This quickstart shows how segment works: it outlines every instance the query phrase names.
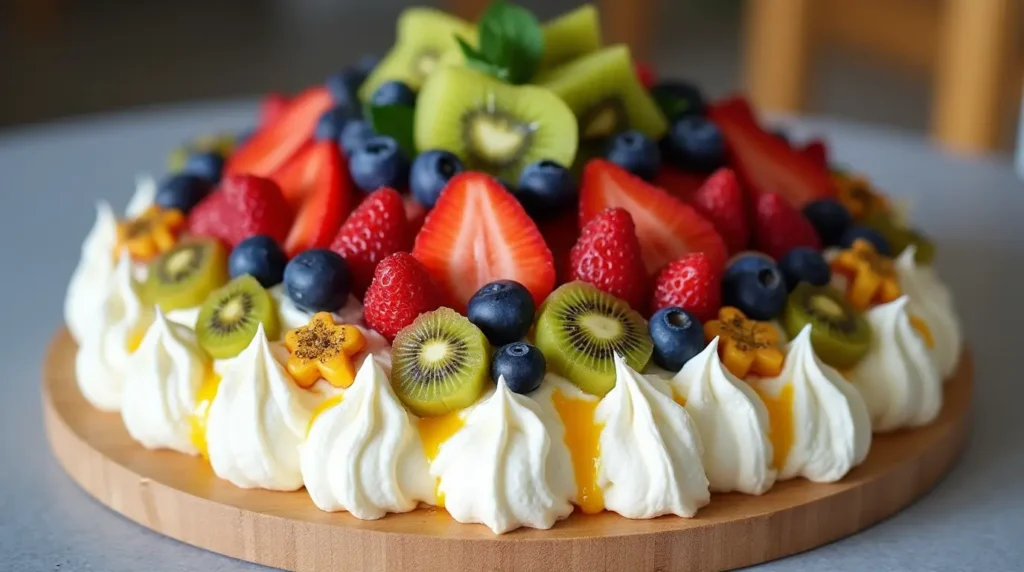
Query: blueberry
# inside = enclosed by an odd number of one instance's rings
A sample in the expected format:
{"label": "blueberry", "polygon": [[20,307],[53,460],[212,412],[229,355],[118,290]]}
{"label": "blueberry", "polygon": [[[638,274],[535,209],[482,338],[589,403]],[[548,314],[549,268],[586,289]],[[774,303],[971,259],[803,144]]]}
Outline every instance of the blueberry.
{"label": "blueberry", "polygon": [[299,254],[288,263],[284,270],[284,284],[287,295],[296,306],[310,312],[328,311],[333,312],[344,306],[350,293],[350,273],[347,263],[339,254],[327,249],[310,249]]}
{"label": "blueberry", "polygon": [[499,346],[518,341],[526,335],[533,321],[535,309],[534,301],[529,291],[520,283],[510,280],[499,280],[487,284],[479,289],[469,300],[467,315],[470,321],[479,327],[493,345]]}
{"label": "blueberry", "polygon": [[344,106],[335,106],[322,114],[318,120],[315,129],[314,135],[315,139],[323,141],[328,140],[339,140],[344,129],[348,122],[358,118],[351,110]]}
{"label": "blueberry", "polygon": [[182,171],[202,178],[208,181],[212,184],[218,183],[221,178],[225,161],[223,156],[219,153],[206,151],[208,152],[198,152],[190,154],[187,158]]}
{"label": "blueberry", "polygon": [[778,267],[783,276],[789,291],[793,290],[799,282],[807,282],[812,285],[819,286],[827,285],[831,279],[831,268],[820,252],[812,248],[806,247],[796,247],[784,255],[778,262]]}
{"label": "blueberry", "polygon": [[815,229],[824,246],[837,246],[843,235],[852,223],[851,214],[843,204],[833,199],[819,199],[805,205],[802,212]]}
{"label": "blueberry", "polygon": [[617,164],[637,176],[649,181],[654,178],[661,164],[661,156],[660,151],[656,143],[637,130],[628,130],[617,134],[609,141],[606,151],[606,156],[609,161]]}
{"label": "blueberry", "polygon": [[556,214],[575,204],[577,195],[576,183],[572,174],[567,168],[553,161],[547,160],[541,160],[526,167],[520,175],[516,195],[523,204],[525,209],[535,217]]}
{"label": "blueberry", "polygon": [[513,392],[520,394],[527,394],[537,389],[540,385],[546,370],[546,361],[544,356],[538,348],[525,342],[514,342],[498,348],[491,361],[491,377],[496,383],[502,376],[508,388]]}
{"label": "blueberry", "polygon": [[358,97],[358,90],[366,78],[366,75],[356,68],[346,68],[326,78],[325,84],[336,105],[342,106],[354,113],[358,114],[361,110],[361,104]]}
{"label": "blueberry", "polygon": [[341,131],[340,142],[342,148],[347,156],[350,157],[372,137],[375,135],[373,129],[367,121],[360,119],[355,119],[347,122]]}
{"label": "blueberry", "polygon": [[427,208],[432,208],[450,179],[464,170],[462,162],[453,153],[442,150],[431,150],[419,154],[413,162],[410,173],[409,187],[416,200]]}
{"label": "blueberry", "polygon": [[371,106],[387,106],[391,105],[414,106],[416,99],[416,93],[406,84],[400,81],[389,81],[382,84],[375,90],[370,99]]}
{"label": "blueberry", "polygon": [[232,278],[247,274],[253,276],[265,288],[269,288],[282,282],[287,259],[286,255],[278,243],[272,238],[266,235],[254,235],[240,242],[232,251],[228,260],[229,268],[229,273]]}
{"label": "blueberry", "polygon": [[349,167],[352,178],[356,185],[365,192],[372,192],[383,187],[391,187],[397,189],[404,189],[409,181],[409,161],[394,139],[387,136],[374,136],[368,140],[351,155]]}
{"label": "blueberry", "polygon": [[354,70],[363,75],[364,78],[369,76],[379,64],[381,60],[379,56],[375,54],[363,54],[353,66]]}
{"label": "blueberry", "polygon": [[726,270],[722,280],[722,295],[723,305],[736,307],[750,318],[757,320],[770,320],[779,316],[784,308],[788,294],[784,277],[775,263],[761,256],[755,255],[748,255],[737,258]]}
{"label": "blueberry", "polygon": [[662,141],[662,151],[668,161],[679,168],[702,171],[711,171],[723,165],[725,161],[725,144],[723,136],[718,127],[707,118],[700,116],[684,116],[673,123],[668,134]]}
{"label": "blueberry", "polygon": [[154,199],[155,204],[165,209],[177,209],[187,214],[197,204],[211,192],[212,186],[211,182],[202,177],[188,173],[179,173],[168,177],[161,182]]}
{"label": "blueberry", "polygon": [[689,312],[679,307],[672,306],[661,309],[652,316],[649,325],[649,330],[654,346],[653,359],[658,366],[673,372],[677,372],[691,359],[702,351],[705,347],[704,330],[700,321]]}
{"label": "blueberry", "polygon": [[876,229],[861,225],[853,225],[848,228],[839,241],[840,246],[844,248],[850,248],[856,239],[865,239],[871,242],[877,252],[886,256],[891,256],[891,247],[887,239]]}
{"label": "blueberry", "polygon": [[704,115],[706,110],[705,100],[699,88],[691,82],[675,80],[669,80],[660,82],[651,88],[650,93],[666,117],[671,121],[690,115]]}

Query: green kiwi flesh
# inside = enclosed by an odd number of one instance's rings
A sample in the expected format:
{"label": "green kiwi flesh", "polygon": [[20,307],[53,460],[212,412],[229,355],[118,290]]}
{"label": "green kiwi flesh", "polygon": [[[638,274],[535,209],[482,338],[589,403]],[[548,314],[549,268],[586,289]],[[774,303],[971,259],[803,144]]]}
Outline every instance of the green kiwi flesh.
{"label": "green kiwi flesh", "polygon": [[202,306],[196,324],[196,333],[199,344],[214,358],[224,359],[236,356],[249,346],[261,323],[268,339],[273,340],[277,338],[279,333],[279,322],[275,302],[269,293],[250,275],[244,275],[236,278],[221,288],[211,293]]}
{"label": "green kiwi flesh", "polygon": [[577,281],[565,284],[554,291],[541,306],[535,330],[535,343],[547,360],[549,370],[568,379],[583,390],[594,395],[603,396],[615,386],[614,354],[620,354],[633,370],[642,371],[651,358],[653,347],[645,320],[625,302],[584,282]]}
{"label": "green kiwi flesh", "polygon": [[601,45],[601,29],[597,8],[589,3],[576,9],[561,15],[545,23],[542,30],[545,44],[543,56],[540,63],[540,70],[552,68],[599,49]]}
{"label": "green kiwi flesh", "polygon": [[872,335],[870,326],[861,313],[852,307],[839,291],[829,286],[814,286],[803,281],[789,294],[782,318],[783,327],[790,338],[796,337],[807,324],[811,325],[811,341],[817,355],[826,363],[838,369],[844,370],[854,367],[869,351]]}
{"label": "green kiwi flesh", "polygon": [[147,302],[159,305],[164,312],[168,311],[195,307],[203,303],[211,292],[225,284],[228,280],[227,250],[219,240],[195,238],[183,241],[161,255],[150,264],[144,289]]}

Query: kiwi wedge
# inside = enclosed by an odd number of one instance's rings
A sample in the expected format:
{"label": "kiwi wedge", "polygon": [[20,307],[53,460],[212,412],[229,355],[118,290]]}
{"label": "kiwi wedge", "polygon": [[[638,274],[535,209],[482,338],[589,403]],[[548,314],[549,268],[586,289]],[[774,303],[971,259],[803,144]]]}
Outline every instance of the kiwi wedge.
{"label": "kiwi wedge", "polygon": [[243,275],[236,278],[221,288],[211,293],[201,307],[196,325],[196,333],[199,344],[214,358],[225,359],[238,355],[249,345],[256,333],[261,322],[267,337],[272,340],[277,338],[279,333],[279,321],[274,300],[252,275]]}
{"label": "kiwi wedge", "polygon": [[931,264],[935,256],[935,247],[933,242],[921,233],[906,226],[893,218],[891,214],[883,212],[875,212],[867,215],[861,223],[876,230],[887,240],[894,257],[911,245],[915,245],[915,261],[920,264]]}
{"label": "kiwi wedge", "polygon": [[587,4],[561,15],[545,23],[542,29],[544,40],[544,52],[540,64],[540,70],[550,69],[598,49],[601,45],[601,30],[598,11],[593,5]]}
{"label": "kiwi wedge", "polygon": [[653,346],[645,320],[625,302],[584,282],[578,281],[565,284],[554,291],[541,306],[535,330],[535,343],[544,355],[551,371],[568,379],[588,393],[603,396],[615,386],[614,354],[620,354],[629,366],[640,372],[646,365],[653,354]]}
{"label": "kiwi wedge", "polygon": [[806,325],[811,325],[811,341],[817,355],[826,363],[838,369],[849,369],[856,365],[869,351],[872,335],[870,326],[861,313],[852,307],[840,292],[830,286],[815,286],[802,281],[789,295],[782,317],[782,324],[789,338],[795,338]]}
{"label": "kiwi wedge", "polygon": [[402,81],[414,90],[418,90],[428,76],[441,67],[442,58],[450,51],[457,51],[456,35],[469,42],[476,43],[476,28],[466,21],[432,8],[416,7],[407,9],[398,17],[397,25],[396,42],[359,89],[359,98],[366,103],[380,85],[388,81]]}
{"label": "kiwi wedge", "polygon": [[564,65],[539,75],[536,82],[549,89],[568,104],[577,117],[580,141],[604,140],[618,132],[630,129],[637,129],[657,142],[664,135],[668,127],[667,120],[653,99],[640,84],[635,72],[629,49],[622,44],[592,52]]}
{"label": "kiwi wedge", "polygon": [[163,311],[168,311],[195,307],[203,303],[211,292],[228,282],[228,252],[219,240],[204,238],[193,238],[181,242],[161,255],[150,264],[144,290],[147,301],[160,306]]}
{"label": "kiwi wedge", "polygon": [[470,406],[481,396],[488,378],[490,354],[487,340],[482,331],[465,317],[445,306],[436,310],[422,314],[410,325],[399,332],[392,345],[392,386],[400,400],[415,414],[422,417],[438,416]]}
{"label": "kiwi wedge", "polygon": [[547,89],[531,85],[512,86],[476,70],[458,67],[445,67],[432,75],[422,87],[417,100],[414,131],[416,147],[421,151],[442,149],[453,153],[461,159],[467,170],[484,171],[502,180],[517,181],[521,170],[531,163],[544,159],[571,166],[577,150],[577,120],[565,103]]}

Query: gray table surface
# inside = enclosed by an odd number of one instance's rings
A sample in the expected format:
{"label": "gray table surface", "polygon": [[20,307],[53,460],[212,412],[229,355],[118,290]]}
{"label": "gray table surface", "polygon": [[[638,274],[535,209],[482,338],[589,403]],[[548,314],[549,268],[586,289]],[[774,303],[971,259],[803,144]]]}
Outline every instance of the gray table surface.
{"label": "gray table surface", "polygon": [[[140,527],[101,506],[73,483],[51,457],[42,431],[38,387],[40,366],[47,340],[62,321],[62,298],[82,240],[92,222],[94,199],[104,197],[123,208],[140,172],[162,173],[165,151],[196,133],[247,126],[254,115],[252,103],[227,102],[137,111],[0,132],[0,276],[0,318],[11,327],[0,343],[0,570],[35,571],[171,572],[175,571],[236,572],[266,569],[181,544]],[[1024,323],[1024,306],[1017,295],[1024,280],[1024,188],[1005,159],[955,159],[940,154],[921,140],[902,133],[826,120],[805,120],[795,127],[798,134],[827,134],[838,157],[870,174],[883,188],[912,202],[912,219],[939,240],[939,268],[956,293],[968,337],[977,354],[975,417],[969,448],[951,474],[926,497],[898,515],[862,533],[822,548],[756,568],[769,571],[1024,570],[1024,391],[1020,328]]]}

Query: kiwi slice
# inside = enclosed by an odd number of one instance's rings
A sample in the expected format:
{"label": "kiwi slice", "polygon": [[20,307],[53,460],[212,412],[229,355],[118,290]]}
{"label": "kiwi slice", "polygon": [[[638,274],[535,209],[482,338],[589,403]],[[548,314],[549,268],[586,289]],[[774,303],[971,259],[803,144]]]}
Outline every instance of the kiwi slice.
{"label": "kiwi slice", "polygon": [[541,306],[535,330],[535,344],[545,356],[550,370],[568,379],[588,393],[603,396],[615,386],[614,354],[620,354],[629,366],[640,372],[646,365],[653,354],[653,346],[645,320],[625,302],[584,282],[577,281],[565,284],[554,291]]}
{"label": "kiwi slice", "polygon": [[875,212],[867,215],[861,223],[876,230],[887,240],[894,257],[911,245],[916,246],[914,260],[920,264],[931,264],[935,256],[935,247],[933,242],[921,233],[902,224],[894,219],[889,213],[881,212]]}
{"label": "kiwi slice", "polygon": [[858,363],[869,351],[872,334],[870,326],[861,314],[849,304],[840,292],[830,286],[815,286],[802,281],[789,295],[782,317],[782,322],[788,336],[792,339],[808,324],[812,325],[811,339],[815,352],[826,363],[838,369],[849,369]]}
{"label": "kiwi slice", "polygon": [[600,48],[601,44],[601,29],[597,9],[590,3],[561,15],[545,23],[542,30],[544,41],[544,52],[540,64],[540,70],[553,68]]}
{"label": "kiwi slice", "polygon": [[473,69],[456,67],[444,67],[427,80],[418,96],[415,115],[415,143],[420,151],[441,149],[452,152],[461,159],[468,170],[484,171],[505,181],[517,181],[521,170],[531,163],[544,159],[571,166],[577,150],[577,119],[563,101],[546,89],[532,85],[512,86]]}
{"label": "kiwi slice", "polygon": [[191,308],[202,304],[213,290],[225,284],[228,280],[228,252],[219,239],[195,238],[181,242],[161,255],[150,264],[144,291],[147,301],[159,305],[163,311]]}
{"label": "kiwi slice", "polygon": [[398,332],[392,347],[392,370],[391,383],[399,399],[415,414],[422,417],[436,416],[467,407],[475,402],[481,395],[488,377],[490,353],[487,339],[480,329],[463,316],[451,309],[444,307],[422,314],[409,326]]}
{"label": "kiwi slice", "polygon": [[211,293],[201,307],[196,326],[196,333],[199,344],[214,358],[224,359],[239,355],[250,343],[258,330],[258,325],[262,323],[267,337],[272,340],[277,338],[279,331],[279,321],[274,300],[255,278],[247,274],[236,278],[221,288]]}
{"label": "kiwi slice", "polygon": [[456,35],[475,45],[476,39],[475,27],[468,22],[432,8],[417,7],[404,10],[397,20],[396,42],[359,89],[359,96],[362,101],[367,101],[381,84],[395,80],[403,82],[413,89],[418,90],[428,76],[438,69],[447,52],[457,50]]}
{"label": "kiwi slice", "polygon": [[637,129],[655,141],[660,140],[667,130],[667,121],[654,100],[644,89],[636,76],[629,49],[624,44],[595,51],[557,68],[539,75],[537,82],[552,91],[570,107],[576,115],[579,123],[579,137],[580,141],[603,140],[625,129]]}

